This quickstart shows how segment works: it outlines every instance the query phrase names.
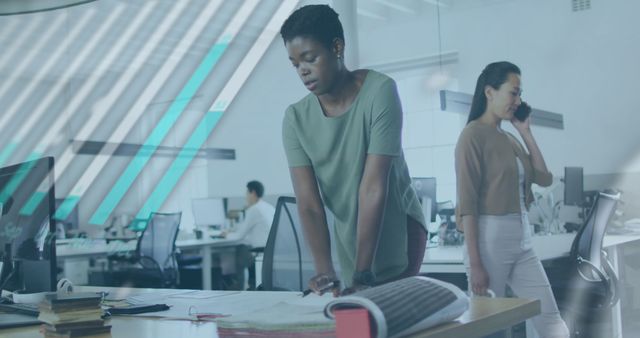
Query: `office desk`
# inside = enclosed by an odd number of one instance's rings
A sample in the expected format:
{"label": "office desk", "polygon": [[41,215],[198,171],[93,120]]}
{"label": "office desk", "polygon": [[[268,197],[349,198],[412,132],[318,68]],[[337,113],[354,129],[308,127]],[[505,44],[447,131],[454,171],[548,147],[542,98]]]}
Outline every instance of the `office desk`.
{"label": "office desk", "polygon": [[[540,305],[539,301],[511,298],[475,298],[471,300],[470,309],[457,320],[432,328],[411,336],[428,338],[479,337],[517,324],[540,313]],[[188,337],[197,338],[201,337],[211,338],[218,337],[216,326],[213,322],[192,322],[188,321],[138,317],[121,317],[113,317],[110,322],[112,326],[111,338],[161,338]],[[8,330],[0,330],[0,337],[24,338],[41,336],[36,325],[31,327],[19,328]],[[80,291],[119,290],[116,288],[82,287]],[[138,289],[137,291],[153,292],[158,290],[148,289]],[[285,297],[292,293],[286,292],[279,292]],[[227,292],[231,295],[224,298],[232,297],[233,292]]]}
{"label": "office desk", "polygon": [[480,297],[478,298],[472,298],[470,304],[470,309],[454,322],[444,324],[430,329],[410,337],[433,338],[474,337],[481,337],[512,326],[540,314],[540,300],[529,300],[517,298],[488,298]]}
{"label": "office desk", "polygon": [[[135,250],[137,242],[133,241],[122,242],[120,241],[111,241],[108,243],[102,239],[80,239],[79,241],[71,242],[67,241],[64,245],[56,245],[56,250],[57,260],[64,265],[64,261],[71,260],[86,259],[93,257],[104,257],[110,254],[127,252]],[[206,272],[211,271],[212,265],[212,256],[213,252],[231,248],[243,243],[241,239],[228,239],[210,238],[206,237],[201,239],[185,239],[176,241],[176,247],[181,250],[196,250],[203,257],[202,266],[203,270],[202,277],[202,281],[203,289],[210,290],[212,286],[211,274]]]}
{"label": "office desk", "polygon": [[[426,249],[420,272],[431,273],[465,273],[465,269],[463,263],[463,254],[464,246],[440,246]],[[537,235],[532,237],[532,245],[534,250],[537,254],[541,261],[552,259],[568,255],[575,233],[569,234],[547,235]]]}
{"label": "office desk", "polygon": [[[465,273],[463,262],[463,246],[440,246],[426,249],[420,272],[425,273]],[[532,237],[532,242],[533,248],[541,261],[567,256],[569,254],[572,243],[575,237],[575,233],[568,234],[546,235],[537,235]],[[607,252],[615,257],[609,257],[613,260],[617,261],[617,247],[624,244],[631,244],[640,240],[640,234],[635,234],[631,235],[605,235],[603,242],[603,246]]]}
{"label": "office desk", "polygon": [[[420,271],[422,273],[465,273],[463,261],[463,246],[444,246],[442,247],[427,248]],[[568,234],[546,235],[537,235],[532,237],[532,244],[534,249],[541,261],[544,261],[569,255],[571,246],[576,234],[574,233]],[[607,253],[615,272],[620,276],[621,259],[620,254],[623,245],[640,245],[640,234],[630,234],[628,235],[606,235],[603,240],[603,247]],[[613,328],[612,337],[617,337],[621,336],[622,328],[622,322],[621,305],[619,301],[612,309],[612,326]],[[530,331],[529,324],[527,330]]]}

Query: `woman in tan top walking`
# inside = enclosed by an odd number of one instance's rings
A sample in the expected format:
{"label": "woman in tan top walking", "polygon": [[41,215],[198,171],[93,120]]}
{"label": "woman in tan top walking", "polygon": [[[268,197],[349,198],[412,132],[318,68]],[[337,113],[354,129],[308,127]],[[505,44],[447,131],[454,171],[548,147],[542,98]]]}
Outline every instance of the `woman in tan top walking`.
{"label": "woman in tan top walking", "polygon": [[[531,183],[547,186],[551,184],[552,178],[530,129],[530,120],[528,116],[517,118],[513,115],[522,103],[520,71],[516,65],[504,61],[489,64],[478,78],[468,122],[461,134],[455,149],[455,163],[457,183],[457,220],[460,230],[465,232],[465,251],[464,258],[469,284],[469,290],[475,295],[486,295],[489,288],[498,296],[504,296],[507,284],[518,297],[541,300],[542,314],[533,319],[536,330],[541,337],[569,337],[568,330],[558,311],[547,277],[537,256],[531,247],[530,239],[531,233],[527,210],[532,200]],[[503,121],[511,122],[526,145],[526,151],[515,137],[500,128]]]}

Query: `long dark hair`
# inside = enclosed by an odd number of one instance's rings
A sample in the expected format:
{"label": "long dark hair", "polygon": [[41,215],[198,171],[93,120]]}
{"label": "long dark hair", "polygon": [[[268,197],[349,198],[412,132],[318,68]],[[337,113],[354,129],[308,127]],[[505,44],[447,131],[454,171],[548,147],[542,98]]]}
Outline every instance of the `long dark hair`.
{"label": "long dark hair", "polygon": [[487,106],[487,99],[484,91],[486,86],[490,86],[497,90],[502,84],[506,82],[509,74],[512,73],[520,75],[521,73],[519,68],[514,64],[507,61],[503,61],[499,62],[495,62],[487,65],[478,78],[476,85],[471,107],[468,119],[467,124],[483,115]]}

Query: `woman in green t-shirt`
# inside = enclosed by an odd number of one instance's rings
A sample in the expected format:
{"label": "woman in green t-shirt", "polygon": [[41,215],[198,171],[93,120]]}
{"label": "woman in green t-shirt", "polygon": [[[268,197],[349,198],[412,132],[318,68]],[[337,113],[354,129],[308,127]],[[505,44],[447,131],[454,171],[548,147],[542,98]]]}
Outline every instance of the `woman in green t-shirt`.
{"label": "woman in green t-shirt", "polygon": [[[296,10],[283,24],[281,32],[290,60],[305,86],[311,93],[287,109],[283,122],[283,140],[306,241],[313,256],[317,275],[309,281],[309,288],[320,294],[338,278],[333,267],[329,231],[323,204],[335,215],[334,231],[342,281],[347,288],[342,294],[418,273],[423,258],[426,241],[426,232],[419,202],[413,189],[401,145],[402,112],[394,80],[383,74],[365,69],[350,71],[344,65],[344,34],[337,13],[327,5],[309,5]],[[333,293],[338,294],[340,287],[333,287]]]}

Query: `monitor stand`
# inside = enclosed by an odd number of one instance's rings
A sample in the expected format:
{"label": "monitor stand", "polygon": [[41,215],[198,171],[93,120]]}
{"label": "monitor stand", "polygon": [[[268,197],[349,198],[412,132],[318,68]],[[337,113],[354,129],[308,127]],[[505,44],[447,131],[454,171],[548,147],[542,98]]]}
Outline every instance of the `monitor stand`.
{"label": "monitor stand", "polygon": [[24,285],[24,289],[23,293],[32,293],[50,291],[56,291],[56,285],[52,285],[52,281],[51,278],[42,278],[45,276],[49,276],[52,274],[51,267],[51,262],[46,260],[20,260],[20,268]]}

